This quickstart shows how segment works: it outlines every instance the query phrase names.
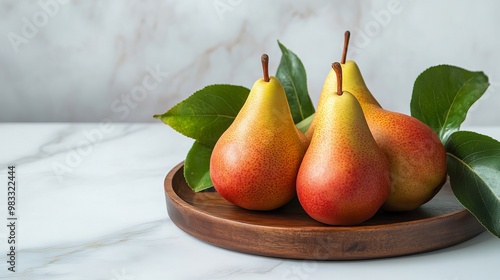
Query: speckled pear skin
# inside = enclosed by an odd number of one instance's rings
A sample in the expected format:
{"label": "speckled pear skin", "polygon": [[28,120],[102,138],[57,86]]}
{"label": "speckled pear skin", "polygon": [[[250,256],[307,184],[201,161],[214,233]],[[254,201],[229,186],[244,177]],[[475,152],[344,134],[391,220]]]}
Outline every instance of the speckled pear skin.
{"label": "speckled pear skin", "polygon": [[383,208],[390,211],[409,211],[417,208],[432,198],[441,188],[446,181],[446,154],[445,149],[438,136],[430,127],[413,117],[400,113],[384,110],[370,92],[365,83],[358,67],[354,61],[349,61],[341,65],[344,74],[343,81],[344,89],[350,91],[357,99],[362,107],[369,127],[376,141],[388,158],[391,168],[391,179],[392,183],[391,192]]}
{"label": "speckled pear skin", "polygon": [[213,150],[210,161],[210,176],[216,190],[226,200],[245,209],[254,210],[272,210],[284,205],[296,195],[295,183],[298,170],[304,154],[307,148],[308,141],[302,133],[295,127],[283,87],[275,77],[271,77],[269,82],[260,79],[255,82],[245,103],[231,125],[218,140]]}
{"label": "speckled pear skin", "polygon": [[[365,104],[374,104],[380,106],[379,104],[372,95],[357,94],[367,88],[364,81],[363,77],[360,75],[354,75],[354,76],[349,73],[343,74],[346,75],[343,79],[343,86],[344,90],[353,94],[354,94],[362,106]],[[325,98],[330,95],[333,89],[337,88],[337,79],[335,71],[332,68],[325,79],[318,101],[318,108],[322,107]],[[343,72],[347,70],[348,71],[359,72],[357,65],[352,61],[348,61],[344,64],[341,64]],[[314,131],[316,124],[316,118],[313,118],[308,129],[304,135],[310,140]]]}
{"label": "speckled pear skin", "polygon": [[372,217],[379,209],[386,199],[390,191],[390,173],[389,164],[384,154],[375,141],[369,129],[360,105],[354,96],[346,91],[340,96],[330,90],[330,94],[326,95],[316,114],[316,126],[308,149],[301,164],[297,178],[297,196],[302,206],[309,216],[320,222],[332,225],[354,225],[362,223]]}

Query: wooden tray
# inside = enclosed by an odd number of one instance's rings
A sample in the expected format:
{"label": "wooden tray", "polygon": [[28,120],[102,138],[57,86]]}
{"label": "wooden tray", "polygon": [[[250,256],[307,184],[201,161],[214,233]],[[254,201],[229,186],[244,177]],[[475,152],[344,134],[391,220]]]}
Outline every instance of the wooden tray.
{"label": "wooden tray", "polygon": [[366,222],[358,226],[327,226],[313,220],[303,211],[297,199],[279,209],[268,212],[249,211],[228,203],[214,191],[194,192],[188,187],[183,175],[183,163],[180,163],[169,172],[164,183],[168,213],[172,221],[180,228],[192,236],[217,246],[241,252],[266,256],[297,259],[338,260],[369,259],[405,255],[429,251],[451,246],[473,238],[484,231],[483,227],[455,198],[448,183],[443,188],[432,200],[415,211],[400,213],[380,212]]}

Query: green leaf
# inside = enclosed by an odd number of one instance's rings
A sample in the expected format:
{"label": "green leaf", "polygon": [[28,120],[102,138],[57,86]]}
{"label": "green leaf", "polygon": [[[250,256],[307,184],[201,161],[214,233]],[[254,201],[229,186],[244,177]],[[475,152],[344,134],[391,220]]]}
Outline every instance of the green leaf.
{"label": "green leaf", "polygon": [[430,126],[438,135],[443,143],[446,143],[447,138],[454,132],[458,130],[465,119],[469,108],[479,99],[489,86],[488,77],[482,72],[473,72],[453,66],[445,65],[440,65],[429,68],[419,75],[414,84],[413,92],[410,106],[411,108],[411,115]]}
{"label": "green leaf", "polygon": [[179,103],[162,115],[155,115],[154,118],[159,118],[177,131],[186,136],[194,139],[208,147],[213,147],[221,135],[231,124],[245,102],[250,90],[242,86],[228,85],[210,85],[196,92],[192,95]]}
{"label": "green leaf", "polygon": [[448,172],[452,189],[455,195],[462,204],[492,233],[500,238],[500,142],[490,137],[473,132],[463,131],[459,131],[452,134],[446,144],[447,154],[447,164]]}
{"label": "green leaf", "polygon": [[193,145],[187,155],[186,159],[184,163],[184,176],[190,188],[197,192],[207,189],[213,186],[210,176],[210,157],[212,152],[212,148],[207,147],[202,144],[198,142],[194,142]]}
{"label": "green leaf", "polygon": [[305,68],[300,60],[297,56],[278,41],[278,44],[282,52],[282,56],[277,70],[276,77],[281,83],[285,90],[292,115],[294,123],[298,123],[308,117],[315,112],[315,110],[307,89],[307,80]]}
{"label": "green leaf", "polygon": [[296,126],[302,133],[306,133],[313,119],[315,114],[313,114],[308,117],[300,122],[296,124]]}

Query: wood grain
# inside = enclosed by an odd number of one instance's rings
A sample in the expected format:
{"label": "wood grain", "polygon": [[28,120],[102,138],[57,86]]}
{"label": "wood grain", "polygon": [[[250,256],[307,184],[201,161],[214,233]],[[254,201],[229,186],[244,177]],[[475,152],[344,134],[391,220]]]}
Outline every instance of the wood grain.
{"label": "wood grain", "polygon": [[168,213],[172,221],[180,228],[192,236],[214,245],[236,251],[266,256],[297,259],[336,260],[370,259],[406,255],[434,250],[451,246],[473,238],[484,231],[484,227],[455,199],[448,182],[432,200],[415,211],[398,213],[380,212],[363,224],[356,226],[327,226],[312,219],[303,211],[297,199],[279,209],[267,212],[251,211],[240,208],[227,202],[214,191],[194,192],[188,187],[183,175],[183,163],[180,163],[168,173],[164,183]]}

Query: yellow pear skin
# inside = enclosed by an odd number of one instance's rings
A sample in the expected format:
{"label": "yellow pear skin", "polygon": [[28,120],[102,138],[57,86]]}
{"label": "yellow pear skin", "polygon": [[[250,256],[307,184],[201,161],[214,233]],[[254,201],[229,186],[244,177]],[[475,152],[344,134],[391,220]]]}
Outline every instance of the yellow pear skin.
{"label": "yellow pear skin", "polygon": [[370,92],[365,83],[358,67],[354,61],[347,61],[342,67],[344,73],[343,80],[344,88],[352,93],[360,103],[371,131],[377,143],[385,153],[390,163],[392,186],[391,192],[383,208],[390,211],[405,211],[414,210],[431,199],[441,188],[446,181],[446,153],[444,147],[436,133],[428,126],[417,119],[405,114],[384,110]]}
{"label": "yellow pear skin", "polygon": [[389,164],[385,155],[376,143],[370,131],[359,103],[351,93],[344,91],[340,96],[331,89],[329,94],[325,95],[324,99],[315,116],[316,126],[309,146],[300,167],[297,179],[297,195],[300,203],[309,216],[320,222],[332,225],[354,225],[362,223],[372,217],[379,209],[386,200],[391,187]]}
{"label": "yellow pear skin", "polygon": [[231,125],[218,140],[213,150],[210,161],[210,176],[216,190],[226,200],[245,209],[254,210],[270,210],[275,209],[289,202],[296,194],[296,184],[297,173],[308,143],[307,139],[295,126],[283,87],[275,77],[265,77],[255,82],[245,103]]}

